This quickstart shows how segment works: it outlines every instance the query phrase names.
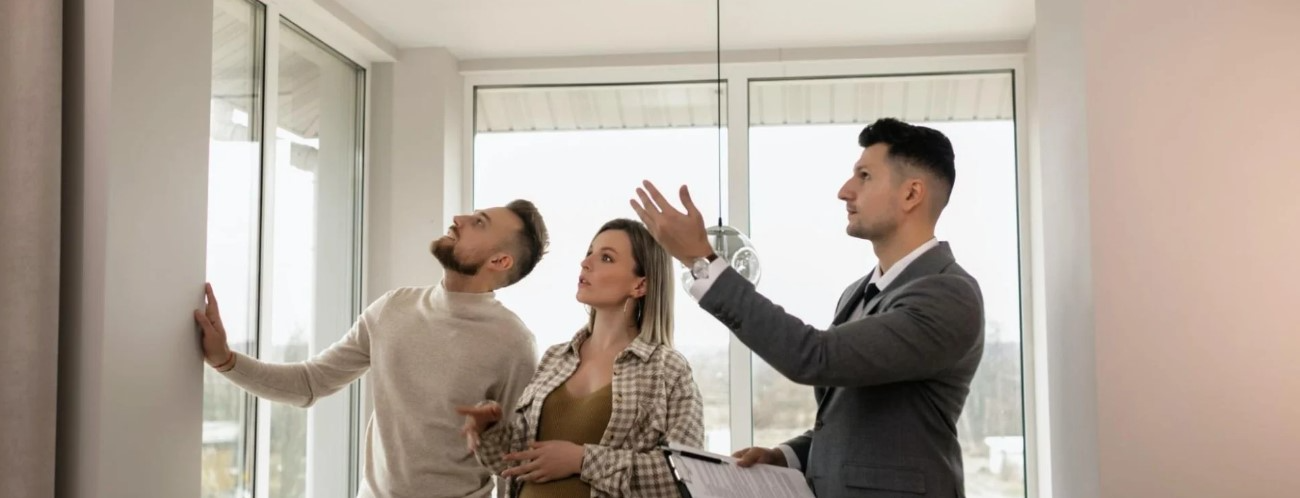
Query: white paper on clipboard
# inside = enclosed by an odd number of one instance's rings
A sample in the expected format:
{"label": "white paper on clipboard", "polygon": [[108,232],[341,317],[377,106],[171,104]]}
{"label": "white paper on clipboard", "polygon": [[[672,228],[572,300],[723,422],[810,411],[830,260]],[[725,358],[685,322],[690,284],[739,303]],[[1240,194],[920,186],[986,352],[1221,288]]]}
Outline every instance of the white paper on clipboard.
{"label": "white paper on clipboard", "polygon": [[685,485],[692,498],[815,498],[801,471],[789,468],[760,464],[744,469],[735,464],[737,460],[729,456],[713,454],[699,449],[670,444],[668,457],[681,482]]}

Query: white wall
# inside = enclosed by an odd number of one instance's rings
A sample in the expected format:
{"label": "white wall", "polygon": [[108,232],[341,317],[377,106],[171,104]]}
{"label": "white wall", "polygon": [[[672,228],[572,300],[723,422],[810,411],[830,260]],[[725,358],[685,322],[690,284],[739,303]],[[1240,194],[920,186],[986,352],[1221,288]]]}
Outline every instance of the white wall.
{"label": "white wall", "polygon": [[1040,0],[1032,51],[1031,124],[1040,160],[1035,197],[1039,227],[1036,265],[1042,284],[1040,323],[1046,326],[1051,453],[1049,489],[1054,497],[1292,496],[1300,486],[1294,453],[1300,445],[1300,317],[1293,313],[1300,273],[1300,205],[1294,192],[1300,185],[1300,122],[1294,118],[1300,104],[1299,3],[1284,1],[1221,2],[1162,0]]}
{"label": "white wall", "polygon": [[444,48],[400,50],[397,62],[375,64],[373,77],[372,148],[368,194],[369,245],[367,259],[367,303],[394,287],[430,285],[441,281],[441,269],[428,250],[430,242],[442,234],[460,205],[462,81],[456,59]]}
{"label": "white wall", "polygon": [[1300,2],[1281,0],[1226,2],[1171,0],[1087,0],[1083,13],[1086,66],[1087,157],[1091,179],[1090,204],[1096,315],[1096,365],[1101,497],[1272,497],[1300,495],[1300,333],[1296,304],[1300,295],[1300,195],[1300,29]]}
{"label": "white wall", "polygon": [[1038,458],[1039,495],[1057,498],[1094,498],[1098,496],[1097,422],[1094,345],[1092,272],[1090,239],[1089,152],[1086,147],[1087,103],[1084,99],[1084,60],[1081,0],[1037,0],[1037,28],[1032,38],[1030,102],[1031,157],[1036,158],[1031,190],[1032,245],[1035,329],[1041,332],[1035,347],[1035,364],[1040,366],[1037,390],[1037,442],[1050,445],[1051,451]]}
{"label": "white wall", "polygon": [[212,3],[194,0],[71,0],[65,3],[65,131],[63,264],[61,298],[57,495],[64,497],[179,497],[199,494],[202,392],[201,361],[191,311],[200,305],[204,269],[211,51]]}

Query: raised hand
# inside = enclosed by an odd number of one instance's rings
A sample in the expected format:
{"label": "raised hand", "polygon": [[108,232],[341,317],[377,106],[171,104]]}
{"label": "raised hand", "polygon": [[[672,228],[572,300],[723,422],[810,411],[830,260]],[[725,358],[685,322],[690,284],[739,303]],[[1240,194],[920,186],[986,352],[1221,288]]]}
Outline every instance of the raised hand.
{"label": "raised hand", "polygon": [[643,187],[636,190],[639,200],[634,199],[630,201],[632,207],[654,237],[665,249],[673,257],[689,267],[696,259],[708,256],[714,252],[709,243],[702,215],[693,203],[686,185],[681,187],[679,193],[685,213],[677,211],[651,182],[643,181]]}

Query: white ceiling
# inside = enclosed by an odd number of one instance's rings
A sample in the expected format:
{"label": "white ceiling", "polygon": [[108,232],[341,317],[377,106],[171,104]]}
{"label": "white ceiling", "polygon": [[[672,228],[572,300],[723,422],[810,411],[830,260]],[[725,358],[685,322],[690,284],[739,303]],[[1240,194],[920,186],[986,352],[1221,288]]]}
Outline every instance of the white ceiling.
{"label": "white ceiling", "polygon": [[[337,0],[344,7],[400,47],[446,47],[459,59],[713,51],[716,42],[714,0]],[[724,50],[797,48],[1009,40],[1026,39],[1034,23],[1034,0],[722,0],[722,45]]]}

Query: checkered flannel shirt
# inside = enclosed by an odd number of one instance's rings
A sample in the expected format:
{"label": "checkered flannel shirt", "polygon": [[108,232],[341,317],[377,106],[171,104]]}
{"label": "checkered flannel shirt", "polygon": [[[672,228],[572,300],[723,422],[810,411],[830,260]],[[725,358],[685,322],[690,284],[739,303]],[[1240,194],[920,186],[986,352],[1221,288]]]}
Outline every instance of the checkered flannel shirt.
{"label": "checkered flannel shirt", "polygon": [[[680,353],[668,346],[652,344],[638,337],[615,358],[612,388],[613,395],[610,421],[599,444],[585,444],[580,478],[592,487],[592,498],[615,497],[674,498],[679,496],[674,479],[660,447],[670,442],[696,447],[703,446],[702,400],[687,361]],[[477,453],[479,460],[500,475],[510,464],[501,460],[504,454],[523,450],[536,441],[543,402],[552,391],[562,385],[577,369],[580,344],[591,335],[584,327],[571,342],[551,346],[543,356],[533,380],[524,390],[513,414],[507,414],[506,420],[483,433]]]}

